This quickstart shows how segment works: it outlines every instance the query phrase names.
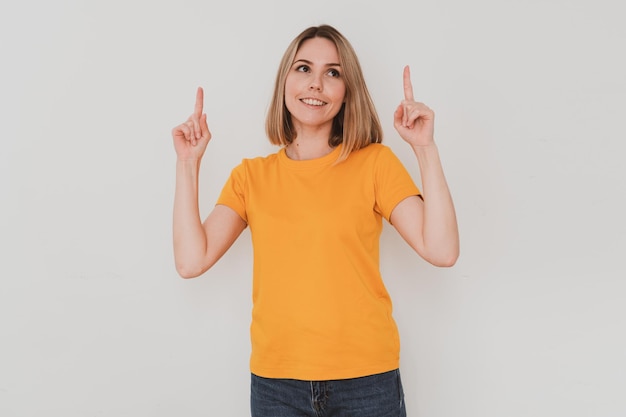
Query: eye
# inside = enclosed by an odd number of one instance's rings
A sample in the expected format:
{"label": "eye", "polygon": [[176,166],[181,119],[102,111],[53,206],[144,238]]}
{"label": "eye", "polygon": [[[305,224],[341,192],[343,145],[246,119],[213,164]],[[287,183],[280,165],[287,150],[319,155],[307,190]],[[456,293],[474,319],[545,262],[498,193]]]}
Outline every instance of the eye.
{"label": "eye", "polygon": [[299,72],[310,72],[310,69],[308,65],[304,65],[304,64],[296,67],[295,70]]}
{"label": "eye", "polygon": [[333,68],[328,71],[328,74],[332,77],[336,77],[336,78],[340,77],[341,74],[340,73],[338,70]]}

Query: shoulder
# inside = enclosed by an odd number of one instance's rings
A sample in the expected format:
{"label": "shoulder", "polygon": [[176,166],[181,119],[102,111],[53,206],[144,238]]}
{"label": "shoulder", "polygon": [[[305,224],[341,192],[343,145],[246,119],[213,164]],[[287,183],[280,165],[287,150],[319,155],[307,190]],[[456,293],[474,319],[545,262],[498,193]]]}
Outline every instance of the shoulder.
{"label": "shoulder", "polygon": [[400,159],[389,146],[377,143],[378,144],[371,144],[357,151],[353,152],[355,158],[352,166],[356,166],[366,170],[371,171],[375,178],[380,178],[395,177],[399,175],[404,176],[407,171],[406,168]]}
{"label": "shoulder", "polygon": [[377,164],[381,162],[384,163],[390,160],[396,160],[397,158],[391,149],[391,148],[386,145],[379,143],[374,143],[351,153],[348,159],[352,159],[356,162]]}
{"label": "shoulder", "polygon": [[253,171],[261,170],[276,164],[279,157],[279,153],[283,151],[279,149],[279,151],[268,155],[249,158],[243,158],[240,164],[234,168],[234,170]]}

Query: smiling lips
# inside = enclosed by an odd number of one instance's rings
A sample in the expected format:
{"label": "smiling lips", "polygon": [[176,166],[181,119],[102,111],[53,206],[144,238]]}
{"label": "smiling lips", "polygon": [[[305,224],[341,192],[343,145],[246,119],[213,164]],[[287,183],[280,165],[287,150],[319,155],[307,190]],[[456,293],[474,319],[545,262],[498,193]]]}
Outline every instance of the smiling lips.
{"label": "smiling lips", "polygon": [[299,100],[306,104],[308,105],[317,106],[322,106],[326,104],[326,103],[320,100],[309,98],[306,98]]}

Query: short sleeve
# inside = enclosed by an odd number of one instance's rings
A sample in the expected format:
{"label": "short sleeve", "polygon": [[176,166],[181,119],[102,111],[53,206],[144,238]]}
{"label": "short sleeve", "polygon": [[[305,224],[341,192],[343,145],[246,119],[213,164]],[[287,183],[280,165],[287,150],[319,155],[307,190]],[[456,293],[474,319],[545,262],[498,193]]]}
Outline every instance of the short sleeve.
{"label": "short sleeve", "polygon": [[416,196],[421,194],[419,189],[404,166],[391,149],[385,146],[381,146],[381,150],[375,162],[374,173],[376,203],[375,210],[380,213],[389,222],[391,213],[398,203],[410,196]]}
{"label": "short sleeve", "polygon": [[246,168],[243,162],[233,169],[222,190],[219,196],[216,204],[228,206],[236,212],[246,223],[248,222],[246,206]]}

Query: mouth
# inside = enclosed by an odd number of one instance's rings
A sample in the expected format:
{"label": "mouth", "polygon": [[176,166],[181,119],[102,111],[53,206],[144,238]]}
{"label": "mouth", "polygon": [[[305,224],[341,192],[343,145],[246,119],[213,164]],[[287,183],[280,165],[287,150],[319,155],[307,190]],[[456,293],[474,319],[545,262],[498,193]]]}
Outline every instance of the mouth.
{"label": "mouth", "polygon": [[304,98],[299,100],[305,104],[312,106],[322,106],[328,104],[325,102],[317,99],[309,98]]}

